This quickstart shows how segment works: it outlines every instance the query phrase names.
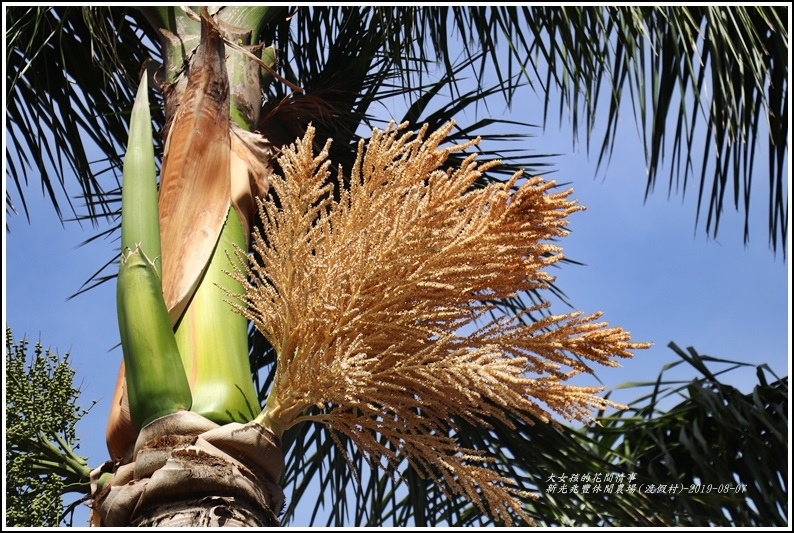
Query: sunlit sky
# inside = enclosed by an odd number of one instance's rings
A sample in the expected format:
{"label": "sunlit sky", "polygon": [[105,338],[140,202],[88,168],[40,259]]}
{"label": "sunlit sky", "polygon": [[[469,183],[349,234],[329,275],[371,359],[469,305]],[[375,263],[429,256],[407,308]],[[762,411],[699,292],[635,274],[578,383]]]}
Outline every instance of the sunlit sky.
{"label": "sunlit sky", "polygon": [[[664,365],[678,359],[666,345],[671,341],[683,348],[692,346],[701,354],[756,364],[768,364],[778,376],[788,375],[791,350],[790,315],[791,303],[790,268],[780,252],[775,256],[768,246],[766,172],[765,154],[756,155],[759,188],[753,191],[750,242],[745,246],[742,240],[743,217],[727,204],[717,239],[706,236],[702,221],[695,227],[696,189],[667,197],[667,182],[660,182],[655,192],[645,201],[646,176],[642,145],[628,109],[610,165],[596,173],[595,157],[588,157],[583,147],[574,147],[567,123],[559,129],[556,119],[526,142],[536,153],[561,153],[560,157],[547,159],[556,171],[546,177],[573,186],[574,195],[588,210],[571,215],[570,235],[560,242],[567,257],[585,265],[566,265],[553,269],[558,287],[565,292],[573,306],[587,313],[602,310],[604,320],[630,331],[635,340],[655,343],[652,348],[638,352],[632,360],[621,361],[622,368],[600,368],[596,376],[610,389],[627,382],[655,380]],[[81,453],[94,467],[105,461],[104,428],[121,355],[115,312],[115,283],[107,283],[69,300],[89,277],[117,253],[118,241],[104,238],[82,247],[80,243],[104,229],[68,221],[62,225],[35,180],[24,192],[31,214],[30,225],[22,214],[3,215],[8,229],[3,240],[3,314],[16,339],[27,338],[61,354],[69,352],[76,371],[76,381],[82,390],[81,406],[97,403],[78,426]],[[490,111],[495,115],[538,124],[542,119],[542,101],[528,89],[509,111],[493,105]],[[754,368],[726,374],[725,380],[748,392],[756,382]],[[639,389],[616,391],[611,398],[627,402],[642,395]],[[696,376],[693,369],[679,366],[669,377],[688,380]],[[559,313],[569,309],[550,296]],[[472,122],[474,116],[461,116],[458,123]],[[19,206],[17,192],[11,189],[11,199]]]}

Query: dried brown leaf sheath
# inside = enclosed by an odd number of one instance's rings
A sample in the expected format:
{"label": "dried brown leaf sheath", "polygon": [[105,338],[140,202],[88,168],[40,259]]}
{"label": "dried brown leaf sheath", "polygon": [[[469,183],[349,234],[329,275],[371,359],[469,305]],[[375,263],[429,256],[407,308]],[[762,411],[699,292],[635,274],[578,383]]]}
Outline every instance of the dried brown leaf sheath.
{"label": "dried brown leaf sheath", "polygon": [[201,277],[216,244],[230,205],[230,121],[228,77],[226,70],[224,41],[217,27],[203,9],[201,42],[190,65],[187,87],[171,124],[166,142],[162,167],[159,206],[164,297],[173,323],[182,314]]}
{"label": "dried brown leaf sheath", "polygon": [[113,397],[111,403],[109,416],[106,431],[106,441],[110,458],[123,464],[129,462],[138,433],[137,429],[132,422],[126,388],[126,373],[123,359],[118,374]]}

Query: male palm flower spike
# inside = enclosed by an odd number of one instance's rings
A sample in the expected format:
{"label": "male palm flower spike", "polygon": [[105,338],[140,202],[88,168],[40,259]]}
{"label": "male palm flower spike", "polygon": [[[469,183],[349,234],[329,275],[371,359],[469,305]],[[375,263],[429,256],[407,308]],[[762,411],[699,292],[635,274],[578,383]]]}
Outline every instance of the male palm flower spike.
{"label": "male palm flower spike", "polygon": [[555,278],[543,270],[563,258],[560,248],[551,241],[566,234],[567,215],[584,208],[567,199],[572,191],[552,192],[554,183],[515,174],[509,181],[475,189],[472,184],[498,162],[477,164],[473,154],[454,170],[441,170],[449,155],[475,144],[438,148],[453,126],[452,122],[426,138],[427,126],[416,135],[399,126],[374,131],[367,147],[360,143],[357,159],[344,186],[341,168],[338,173],[339,198],[334,198],[327,150],[313,154],[313,129],[284,152],[279,162],[285,175],[271,178],[272,195],[258,203],[263,230],[254,234],[254,250],[260,258],[245,271],[231,274],[247,288],[242,303],[232,304],[262,332],[277,352],[276,377],[258,421],[279,436],[290,426],[303,421],[317,421],[353,440],[369,462],[397,474],[402,456],[422,475],[429,475],[447,494],[464,496],[497,519],[510,524],[516,516],[530,522],[519,498],[529,496],[486,465],[496,460],[480,451],[460,448],[454,438],[455,419],[486,426],[492,416],[511,427],[507,412],[531,424],[534,416],[548,423],[554,413],[570,420],[591,421],[590,411],[616,405],[594,394],[602,389],[567,385],[563,381],[582,372],[593,372],[584,361],[617,367],[613,357],[631,357],[630,350],[649,346],[631,341],[627,332],[597,321],[601,313],[548,316],[527,324],[520,319],[525,313],[497,318],[477,327],[494,309],[493,301],[514,296],[521,291],[543,289]]}

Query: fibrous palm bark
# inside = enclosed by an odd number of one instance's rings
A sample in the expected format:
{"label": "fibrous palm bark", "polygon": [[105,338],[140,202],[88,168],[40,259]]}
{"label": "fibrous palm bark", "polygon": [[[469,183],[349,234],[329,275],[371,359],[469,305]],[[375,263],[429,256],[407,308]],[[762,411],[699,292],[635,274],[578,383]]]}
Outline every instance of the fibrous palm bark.
{"label": "fibrous palm bark", "polygon": [[230,424],[219,426],[195,413],[180,411],[156,420],[142,430],[136,443],[133,461],[115,469],[114,475],[94,500],[93,525],[113,527],[140,526],[217,526],[249,526],[264,527],[280,525],[277,515],[283,504],[283,493],[278,483],[283,463],[279,442],[270,432],[255,424]]}

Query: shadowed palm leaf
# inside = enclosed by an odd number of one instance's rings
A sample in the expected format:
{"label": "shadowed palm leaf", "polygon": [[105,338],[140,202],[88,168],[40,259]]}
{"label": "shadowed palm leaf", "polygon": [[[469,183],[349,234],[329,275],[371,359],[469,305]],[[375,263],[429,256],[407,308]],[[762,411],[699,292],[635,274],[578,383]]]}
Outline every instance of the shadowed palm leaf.
{"label": "shadowed palm leaf", "polygon": [[[787,116],[788,38],[786,7],[703,7],[597,8],[555,7],[493,8],[339,7],[335,8],[299,8],[288,21],[286,10],[259,30],[262,42],[274,42],[287,60],[283,66],[286,77],[304,87],[315,105],[304,107],[298,126],[313,119],[320,135],[335,138],[340,151],[366,117],[372,103],[394,94],[419,102],[438,61],[446,73],[446,83],[453,97],[458,97],[460,69],[450,51],[460,42],[475,80],[492,71],[507,102],[514,98],[520,78],[541,94],[558,87],[560,116],[569,110],[575,134],[583,128],[589,146],[598,110],[608,109],[608,122],[600,143],[599,162],[608,159],[614,145],[619,108],[630,105],[644,134],[650,193],[662,168],[662,154],[672,145],[668,190],[684,191],[698,172],[698,217],[705,210],[706,229],[716,235],[726,194],[747,219],[756,147],[766,132],[769,148],[769,238],[773,249],[785,242],[787,231],[786,141],[788,134]],[[8,52],[9,171],[25,208],[23,184],[29,180],[28,167],[36,168],[55,205],[59,206],[53,183],[65,181],[64,160],[79,178],[91,217],[111,212],[109,193],[116,189],[99,183],[101,169],[90,167],[88,137],[116,168],[125,132],[123,110],[131,108],[131,83],[147,56],[158,57],[147,45],[155,40],[141,13],[131,8],[14,8],[9,11]],[[276,88],[267,101],[280,102],[285,94]],[[545,97],[545,117],[555,102]],[[287,131],[288,142],[300,134]],[[702,161],[691,156],[697,152],[704,154]],[[747,221],[743,238],[750,237]]]}
{"label": "shadowed palm leaf", "polygon": [[[123,10],[109,11],[106,18],[93,20],[89,15],[94,8],[62,7],[18,7],[8,9],[7,48],[7,122],[9,143],[6,149],[9,176],[13,178],[24,212],[28,215],[24,188],[32,181],[39,181],[62,220],[65,216],[60,198],[65,198],[73,214],[96,218],[117,214],[118,206],[111,201],[118,196],[118,180],[113,176],[119,174],[127,136],[128,118],[140,69],[152,52],[145,43],[151,42],[151,30],[147,25],[141,26]],[[86,211],[76,209],[68,195],[61,196],[55,189],[59,186],[65,192],[70,174],[77,176]]]}
{"label": "shadowed palm leaf", "polygon": [[[654,505],[676,517],[674,525],[778,527],[787,525],[788,425],[788,377],[778,378],[765,364],[755,367],[757,382],[751,391],[743,392],[720,381],[720,377],[731,371],[754,368],[750,364],[726,360],[700,354],[691,347],[683,350],[671,342],[670,347],[680,359],[664,368],[655,382],[630,384],[633,388],[648,387],[650,392],[632,403],[628,410],[601,419],[602,427],[588,431],[599,445],[615,451],[610,461],[619,469],[631,469],[648,483],[678,483],[681,492],[677,495],[651,494]],[[688,382],[666,381],[664,372],[682,364],[690,365],[700,376]],[[669,408],[670,399],[684,399]]]}

